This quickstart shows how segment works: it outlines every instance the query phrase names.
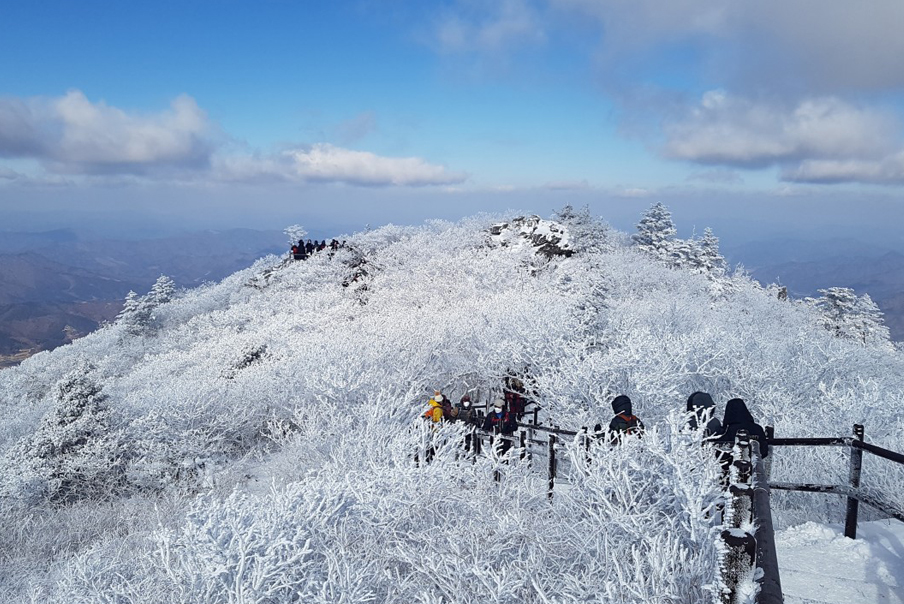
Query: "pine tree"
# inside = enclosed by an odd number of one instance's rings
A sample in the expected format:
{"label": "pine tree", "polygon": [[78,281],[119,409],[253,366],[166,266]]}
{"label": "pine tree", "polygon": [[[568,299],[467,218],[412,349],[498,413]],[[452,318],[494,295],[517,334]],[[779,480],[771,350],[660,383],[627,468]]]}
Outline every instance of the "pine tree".
{"label": "pine tree", "polygon": [[692,239],[671,239],[666,249],[664,258],[673,266],[698,271],[702,271],[702,260],[703,252],[698,242]]}
{"label": "pine tree", "polygon": [[700,268],[713,275],[720,275],[724,273],[726,264],[725,259],[719,252],[719,240],[713,233],[710,227],[706,227],[703,236],[699,241],[700,255]]}
{"label": "pine tree", "polygon": [[820,323],[827,329],[837,336],[860,341],[864,343],[889,342],[889,330],[884,324],[882,312],[868,294],[858,297],[852,288],[835,287],[818,290],[823,296],[810,302],[822,312]]}
{"label": "pine tree", "polygon": [[144,297],[139,296],[136,292],[131,291],[127,294],[123,308],[117,316],[116,323],[123,325],[128,333],[132,335],[142,335],[150,328],[152,308],[147,302]]}
{"label": "pine tree", "polygon": [[110,481],[118,474],[121,468],[118,441],[110,432],[110,412],[100,386],[89,377],[90,366],[82,364],[56,384],[53,409],[43,418],[39,428],[23,448],[33,470],[42,480],[44,495],[55,501],[68,501],[88,496],[95,496],[111,487]]}
{"label": "pine tree", "polygon": [[152,301],[154,307],[170,302],[175,297],[175,284],[172,279],[165,275],[161,275],[156,281],[148,295]]}
{"label": "pine tree", "polygon": [[631,237],[638,248],[664,259],[670,256],[673,241],[677,232],[670,213],[662,203],[657,203],[645,212],[637,226],[638,232]]}

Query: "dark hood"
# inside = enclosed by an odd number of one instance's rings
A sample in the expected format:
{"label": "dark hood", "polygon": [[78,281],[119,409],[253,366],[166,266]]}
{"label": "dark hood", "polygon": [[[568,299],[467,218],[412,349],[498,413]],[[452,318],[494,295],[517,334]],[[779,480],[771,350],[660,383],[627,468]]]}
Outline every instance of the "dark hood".
{"label": "dark hood", "polygon": [[624,395],[619,395],[612,402],[612,406],[613,412],[617,415],[619,414],[632,415],[632,403],[629,397]]}
{"label": "dark hood", "polygon": [[755,422],[745,403],[742,399],[736,398],[728,401],[726,407],[723,423],[724,427],[733,424],[750,424]]}
{"label": "dark hood", "polygon": [[695,392],[687,399],[687,411],[694,411],[713,408],[715,406],[713,400],[709,394],[704,392]]}

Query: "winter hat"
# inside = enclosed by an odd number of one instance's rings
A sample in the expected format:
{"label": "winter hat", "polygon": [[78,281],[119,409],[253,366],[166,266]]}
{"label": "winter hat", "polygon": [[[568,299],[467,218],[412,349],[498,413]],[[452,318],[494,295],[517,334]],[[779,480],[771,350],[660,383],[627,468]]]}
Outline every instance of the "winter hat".
{"label": "winter hat", "polygon": [[629,397],[625,395],[620,395],[615,398],[612,403],[613,412],[617,414],[621,413],[630,414],[632,413],[632,405],[631,401]]}
{"label": "winter hat", "polygon": [[442,402],[444,398],[440,391],[439,392],[438,390],[434,392],[434,399],[438,402]]}
{"label": "winter hat", "polygon": [[687,411],[694,411],[712,408],[714,407],[714,402],[712,398],[708,393],[698,391],[695,392],[688,398],[686,407]]}
{"label": "winter hat", "polygon": [[504,407],[505,403],[503,399],[497,398],[494,402],[494,408],[498,410],[497,412],[502,410]]}

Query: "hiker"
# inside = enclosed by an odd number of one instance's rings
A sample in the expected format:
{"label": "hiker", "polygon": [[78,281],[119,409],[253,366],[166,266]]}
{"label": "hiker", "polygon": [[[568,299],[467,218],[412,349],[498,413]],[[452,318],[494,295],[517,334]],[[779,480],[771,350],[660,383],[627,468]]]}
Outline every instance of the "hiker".
{"label": "hiker", "polygon": [[[493,409],[485,418],[482,428],[485,431],[495,435],[500,435],[509,436],[513,434],[517,426],[515,421],[509,412],[505,412],[505,403],[503,399],[495,399]],[[498,450],[500,455],[504,455],[508,451],[511,446],[511,441],[506,438],[499,439]]]}
{"label": "hiker", "polygon": [[745,430],[751,438],[756,438],[760,444],[760,453],[764,459],[769,455],[769,448],[765,433],[762,427],[755,422],[744,401],[738,397],[727,401],[724,417],[722,421],[722,429],[715,440],[716,442],[734,443],[738,431]]}
{"label": "hiker", "polygon": [[446,399],[439,390],[436,390],[433,397],[428,402],[429,408],[424,412],[422,416],[434,424],[440,423],[444,417],[443,401]]}
{"label": "hiker", "polygon": [[458,405],[452,410],[453,418],[457,421],[461,421],[467,424],[471,424],[476,423],[477,417],[469,394],[465,394],[461,398]]}
{"label": "hiker", "polygon": [[615,444],[620,442],[621,438],[627,435],[642,435],[644,428],[642,421],[632,414],[632,403],[629,397],[625,395],[618,395],[612,402],[612,408],[615,415],[610,421],[609,426],[609,442]]}
{"label": "hiker", "polygon": [[715,405],[711,396],[707,393],[698,391],[691,394],[687,400],[686,409],[688,413],[688,418],[687,425],[688,429],[695,431],[699,429],[702,424],[703,430],[703,438],[706,439],[722,433],[722,425],[719,419],[714,417],[715,409]]}
{"label": "hiker", "polygon": [[504,394],[506,404],[509,411],[516,420],[521,421],[525,412],[526,400],[520,393],[512,391],[505,391]]}
{"label": "hiker", "polygon": [[293,257],[294,260],[298,260],[300,259],[299,250],[298,246],[293,244],[291,248],[291,253]]}
{"label": "hiker", "polygon": [[306,244],[305,245],[305,250],[307,255],[311,255],[314,251],[315,248],[313,243],[311,239],[308,239]]}
{"label": "hiker", "polygon": [[472,442],[476,435],[472,434],[474,427],[478,425],[479,420],[473,406],[469,395],[465,394],[461,398],[458,405],[453,411],[456,421],[464,422],[468,427],[464,439],[464,447],[466,452],[470,452],[472,447]]}
{"label": "hiker", "polygon": [[440,393],[438,396],[441,397],[440,403],[443,410],[443,418],[448,421],[455,421],[456,417],[455,410],[450,400],[446,397]]}

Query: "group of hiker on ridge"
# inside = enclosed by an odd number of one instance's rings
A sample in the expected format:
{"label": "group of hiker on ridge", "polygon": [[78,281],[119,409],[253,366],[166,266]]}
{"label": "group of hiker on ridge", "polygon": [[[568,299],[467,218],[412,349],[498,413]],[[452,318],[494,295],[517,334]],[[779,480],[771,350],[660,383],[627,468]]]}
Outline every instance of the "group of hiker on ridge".
{"label": "group of hiker on ridge", "polygon": [[291,253],[294,260],[303,260],[317,252],[329,249],[332,253],[345,246],[345,242],[340,243],[337,239],[332,239],[329,244],[324,240],[320,241],[308,239],[306,243],[302,238],[295,244],[291,245]]}
{"label": "group of hiker on ridge", "polygon": [[[474,425],[491,434],[511,435],[516,431],[528,405],[534,402],[527,400],[521,381],[507,379],[503,397],[496,398],[486,416],[481,417],[474,407],[469,394],[463,395],[457,405],[453,404],[440,390],[435,390],[422,417],[433,423],[462,421]],[[749,436],[758,440],[762,457],[767,457],[769,453],[768,443],[762,426],[755,422],[744,401],[739,398],[733,398],[726,403],[725,413],[721,422],[715,415],[715,403],[708,393],[698,391],[690,395],[686,404],[688,419],[687,427],[691,430],[701,430],[704,441],[715,443],[733,443],[739,431],[744,430]],[[595,439],[607,439],[609,443],[616,444],[628,436],[642,436],[645,428],[643,422],[633,414],[631,399],[625,395],[618,395],[612,401],[613,416],[605,430],[601,424],[595,424],[591,437]],[[510,440],[503,438],[500,453],[507,451],[511,445]],[[470,435],[466,441],[466,448],[470,450]]]}

